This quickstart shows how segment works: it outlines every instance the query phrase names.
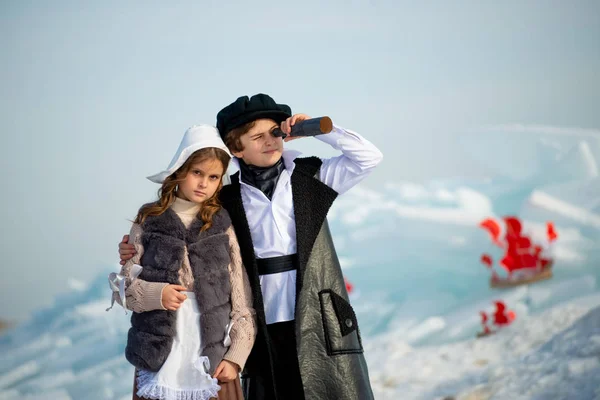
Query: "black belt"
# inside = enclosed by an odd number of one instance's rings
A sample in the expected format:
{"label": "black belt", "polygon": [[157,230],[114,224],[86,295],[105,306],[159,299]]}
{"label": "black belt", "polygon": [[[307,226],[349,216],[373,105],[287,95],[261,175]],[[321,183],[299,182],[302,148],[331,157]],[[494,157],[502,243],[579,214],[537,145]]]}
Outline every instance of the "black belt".
{"label": "black belt", "polygon": [[297,254],[288,255],[268,258],[257,259],[258,271],[259,275],[265,275],[279,273],[294,270],[296,270],[298,266],[298,258]]}

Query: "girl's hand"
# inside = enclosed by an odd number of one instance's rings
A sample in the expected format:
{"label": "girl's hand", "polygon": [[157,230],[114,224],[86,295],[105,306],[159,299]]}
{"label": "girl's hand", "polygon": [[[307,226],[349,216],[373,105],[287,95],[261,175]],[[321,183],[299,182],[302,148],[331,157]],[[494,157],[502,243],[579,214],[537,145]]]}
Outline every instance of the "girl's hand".
{"label": "girl's hand", "polygon": [[175,285],[169,284],[163,288],[162,293],[161,299],[163,307],[169,310],[174,311],[178,309],[181,305],[187,298],[187,296],[179,291],[187,291],[187,288],[179,285]]}
{"label": "girl's hand", "polygon": [[213,378],[216,378],[220,382],[226,383],[232,381],[238,377],[239,371],[239,366],[231,361],[226,360],[222,360],[216,369]]}
{"label": "girl's hand", "polygon": [[136,253],[134,245],[130,244],[128,244],[129,239],[129,235],[124,235],[122,240],[119,244],[119,245],[120,266],[125,264],[127,260],[131,259],[134,255]]}
{"label": "girl's hand", "polygon": [[300,138],[301,136],[294,137],[290,136],[291,132],[291,128],[296,122],[300,122],[311,118],[305,114],[296,114],[288,118],[280,124],[280,130],[288,135],[283,141],[288,141]]}

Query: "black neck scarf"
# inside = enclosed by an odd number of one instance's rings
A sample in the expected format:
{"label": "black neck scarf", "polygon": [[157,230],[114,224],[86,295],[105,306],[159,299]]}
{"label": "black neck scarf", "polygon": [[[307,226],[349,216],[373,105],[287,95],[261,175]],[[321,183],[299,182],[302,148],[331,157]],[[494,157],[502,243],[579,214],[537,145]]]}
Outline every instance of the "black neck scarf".
{"label": "black neck scarf", "polygon": [[282,157],[278,162],[272,166],[268,167],[259,167],[246,164],[242,158],[238,159],[240,167],[240,173],[242,181],[258,189],[264,193],[270,201],[271,199],[280,175],[285,168]]}

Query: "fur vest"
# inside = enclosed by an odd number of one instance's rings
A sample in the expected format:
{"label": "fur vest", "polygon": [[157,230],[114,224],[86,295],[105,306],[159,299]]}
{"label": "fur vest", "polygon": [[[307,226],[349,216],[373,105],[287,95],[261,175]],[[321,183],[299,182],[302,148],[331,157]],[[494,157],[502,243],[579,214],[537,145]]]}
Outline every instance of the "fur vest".
{"label": "fur vest", "polygon": [[[213,216],[212,227],[200,233],[203,222],[196,218],[188,230],[173,210],[169,208],[163,215],[148,217],[142,225],[143,232],[141,237],[144,250],[141,260],[143,268],[139,278],[147,281],[179,284],[179,271],[187,248],[194,281],[194,291],[201,315],[200,320],[201,346],[200,355],[208,357],[210,361],[210,374],[212,374],[227,350],[223,343],[230,319],[231,307],[231,289],[229,272],[230,254],[229,238],[226,231],[232,224],[227,212],[223,208]],[[125,352],[127,360],[137,368],[152,371],[158,371],[166,360],[171,350],[176,327],[176,311],[159,310],[140,313],[133,313]]]}

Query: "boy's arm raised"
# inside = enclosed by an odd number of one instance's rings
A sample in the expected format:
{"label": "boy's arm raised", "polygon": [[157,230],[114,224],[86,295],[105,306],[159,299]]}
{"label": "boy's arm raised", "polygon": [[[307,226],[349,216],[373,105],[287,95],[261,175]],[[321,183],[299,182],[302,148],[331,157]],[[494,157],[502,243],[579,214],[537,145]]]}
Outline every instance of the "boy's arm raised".
{"label": "boy's arm raised", "polygon": [[316,139],[329,144],[334,148],[341,151],[342,155],[335,157],[326,159],[322,159],[323,163],[320,170],[320,180],[340,194],[345,192],[368,176],[373,169],[380,163],[383,157],[381,151],[370,142],[355,132],[339,127],[334,124],[333,129],[330,133],[322,135],[315,136]]}
{"label": "boy's arm raised", "polygon": [[[345,129],[333,124],[333,129],[328,134],[319,134],[313,137],[319,140],[329,144],[334,148],[341,151],[343,155],[327,159],[322,159],[323,163],[320,170],[320,180],[340,194],[345,192],[365,178],[381,161],[383,157],[381,151],[370,142],[355,132]],[[292,127],[298,123],[312,118],[305,114],[296,114],[281,123],[280,130],[287,135],[292,132]],[[285,142],[305,136],[287,136]]]}

